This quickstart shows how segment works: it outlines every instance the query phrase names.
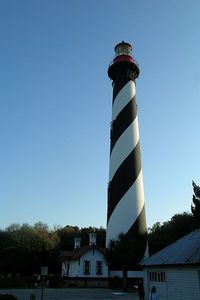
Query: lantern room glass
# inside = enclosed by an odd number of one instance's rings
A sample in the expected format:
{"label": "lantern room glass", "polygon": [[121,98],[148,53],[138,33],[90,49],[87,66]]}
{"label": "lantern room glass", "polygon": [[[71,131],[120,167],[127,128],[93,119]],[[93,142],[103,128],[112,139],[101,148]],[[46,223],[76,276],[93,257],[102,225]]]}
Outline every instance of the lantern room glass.
{"label": "lantern room glass", "polygon": [[125,55],[133,56],[132,55],[132,51],[131,53],[132,48],[131,46],[125,43],[124,44],[123,43],[119,44],[116,48],[116,56]]}

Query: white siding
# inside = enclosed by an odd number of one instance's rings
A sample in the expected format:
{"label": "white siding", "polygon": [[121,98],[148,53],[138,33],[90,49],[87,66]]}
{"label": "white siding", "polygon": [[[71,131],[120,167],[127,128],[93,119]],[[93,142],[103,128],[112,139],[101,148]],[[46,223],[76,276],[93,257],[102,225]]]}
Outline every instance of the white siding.
{"label": "white siding", "polygon": [[[108,269],[106,261],[103,254],[96,249],[95,249],[88,251],[81,256],[80,261],[78,275],[78,277],[86,277],[84,276],[91,277],[108,277]],[[84,260],[89,260],[90,262],[91,267],[90,274],[88,275],[83,274],[83,266]],[[102,269],[102,273],[101,275],[97,275],[96,272],[96,262],[97,260],[102,261],[103,264]]]}
{"label": "white siding", "polygon": [[167,273],[168,298],[168,299],[175,300],[199,300],[200,298],[199,281],[198,270],[178,269],[174,270],[168,270]]}
{"label": "white siding", "polygon": [[[146,269],[144,273],[145,273],[144,280],[145,296],[145,300],[147,300],[149,294],[152,287],[155,286],[157,291],[159,300],[200,300],[200,269],[192,268],[194,269],[184,268],[180,269],[176,268],[161,268],[159,269],[154,268],[150,269]],[[149,277],[149,272],[161,272],[165,272],[165,276],[166,282],[150,282]]]}
{"label": "white siding", "polygon": [[[157,281],[150,281],[149,276],[149,272],[155,272],[159,273],[161,272],[165,272],[165,278],[167,281],[166,276],[166,270],[162,269],[149,269],[147,270],[149,271],[145,270],[144,275],[144,282],[145,296],[145,300],[147,300],[149,299],[149,295],[152,288],[154,285],[156,288],[156,289],[158,297],[159,300],[168,300],[167,295],[167,284],[165,280],[165,282]],[[171,300],[173,299],[168,298]]]}
{"label": "white siding", "polygon": [[61,274],[62,276],[66,276],[67,274],[67,261],[63,261],[62,264],[62,269]]}
{"label": "white siding", "polygon": [[148,298],[149,294],[149,282],[148,275],[148,271],[144,270],[146,271],[143,271],[144,275],[143,273],[143,278],[144,282],[143,280],[144,286],[145,296],[145,300],[149,300],[149,296]]}
{"label": "white siding", "polygon": [[[94,277],[98,278],[105,277],[103,278],[108,277],[108,267],[104,256],[101,252],[96,249],[92,249],[83,254],[80,258],[80,259],[62,262],[62,276],[67,276],[68,264],[69,262],[69,271],[68,276],[73,278],[78,277],[88,277],[86,278]],[[83,268],[85,259],[86,260],[90,261],[90,274],[86,275],[85,273],[84,275],[84,268]],[[96,274],[96,261],[102,261],[102,274]]]}
{"label": "white siding", "polygon": [[71,261],[70,261],[69,276],[70,277],[74,277],[78,276],[77,273],[78,275],[79,265],[79,261],[77,260],[73,260]]}
{"label": "white siding", "polygon": [[[62,276],[76,277],[78,272],[79,262],[78,260],[73,260],[75,261],[66,261],[62,262]],[[68,266],[69,263],[69,268]],[[68,270],[68,275],[67,273]]]}

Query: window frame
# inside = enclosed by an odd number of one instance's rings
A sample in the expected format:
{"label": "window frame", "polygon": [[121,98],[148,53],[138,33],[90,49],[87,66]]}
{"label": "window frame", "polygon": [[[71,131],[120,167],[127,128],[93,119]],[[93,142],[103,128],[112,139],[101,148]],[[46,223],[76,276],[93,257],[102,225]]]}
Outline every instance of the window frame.
{"label": "window frame", "polygon": [[83,263],[83,274],[86,275],[90,275],[91,273],[91,261],[89,260],[84,260]]}
{"label": "window frame", "polygon": [[96,260],[96,275],[102,275],[103,273],[103,261],[101,260]]}
{"label": "window frame", "polygon": [[149,281],[152,282],[160,282],[164,283],[166,282],[166,278],[165,273],[164,271],[149,271]]}

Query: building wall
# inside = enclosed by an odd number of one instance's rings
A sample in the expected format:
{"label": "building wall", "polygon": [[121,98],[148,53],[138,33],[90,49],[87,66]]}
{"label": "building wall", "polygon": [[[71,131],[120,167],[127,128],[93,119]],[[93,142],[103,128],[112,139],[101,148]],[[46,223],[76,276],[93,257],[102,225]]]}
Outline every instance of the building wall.
{"label": "building wall", "polygon": [[[108,269],[106,261],[103,254],[96,249],[92,249],[81,256],[80,260],[78,276],[81,277],[86,277],[84,276],[91,277],[108,277]],[[90,274],[88,275],[83,274],[83,264],[85,260],[89,260],[91,268],[90,269]],[[101,275],[97,275],[96,272],[96,261],[102,261],[102,273]]]}
{"label": "building wall", "polygon": [[200,285],[199,278],[200,268],[199,270],[193,269],[178,269],[176,270],[168,270],[167,275],[168,295],[168,299],[177,300],[199,300],[200,298]]}
{"label": "building wall", "polygon": [[64,277],[62,276],[67,276],[67,267],[68,261],[63,261],[62,264],[61,276]]}
{"label": "building wall", "polygon": [[[145,269],[144,276],[145,300],[148,300],[149,294],[152,287],[155,286],[157,291],[158,297],[159,300],[200,300],[200,268],[159,268]],[[165,280],[160,280],[164,278],[163,275]],[[162,278],[160,277],[162,273]],[[155,275],[156,272],[156,277]]]}
{"label": "building wall", "polygon": [[[66,261],[62,262],[62,276],[67,276],[67,266],[69,262],[69,277],[80,277],[78,278],[85,277],[89,278],[94,277],[99,278],[108,277],[108,267],[105,259],[103,254],[96,249],[92,249],[83,254],[78,260]],[[90,261],[90,274],[84,274],[84,261],[86,260]],[[102,261],[102,274],[96,274],[96,261]]]}
{"label": "building wall", "polygon": [[68,261],[67,260],[62,262],[62,276],[72,277],[76,277],[78,273],[79,267],[79,262],[78,260]]}
{"label": "building wall", "polygon": [[74,277],[78,276],[79,268],[79,261],[77,260],[73,260],[69,262],[70,267],[69,268],[69,277]]}
{"label": "building wall", "polygon": [[[149,299],[149,295],[152,288],[154,285],[156,288],[156,290],[158,295],[158,299],[161,300],[167,300],[167,291],[166,274],[166,270],[160,269],[149,269],[144,271],[144,282],[145,296],[145,300],[147,300]],[[153,279],[152,277],[150,281],[150,274],[156,275],[156,280],[151,280]],[[161,279],[161,275],[162,273],[162,277]],[[158,275],[159,273],[159,277]]]}

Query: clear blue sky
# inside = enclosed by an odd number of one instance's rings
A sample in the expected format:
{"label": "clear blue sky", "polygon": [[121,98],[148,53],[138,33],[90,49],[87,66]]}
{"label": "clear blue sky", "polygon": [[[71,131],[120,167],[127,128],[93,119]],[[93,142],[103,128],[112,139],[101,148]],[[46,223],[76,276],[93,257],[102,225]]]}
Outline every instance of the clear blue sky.
{"label": "clear blue sky", "polygon": [[50,227],[54,225],[68,225],[106,227],[107,201],[107,188],[109,165],[109,131],[111,116],[111,107],[112,87],[107,75],[107,67],[114,54],[114,46],[124,40],[134,45],[133,52],[140,65],[141,73],[137,83],[137,96],[147,219],[148,227],[157,222],[167,221],[176,213],[190,210],[192,195],[192,179],[200,185],[200,14],[200,0],[170,0],[135,1],[101,0],[69,1],[37,0],[0,0],[0,204],[0,228],[4,228],[13,223],[26,223],[33,224],[38,221],[46,222]]}

